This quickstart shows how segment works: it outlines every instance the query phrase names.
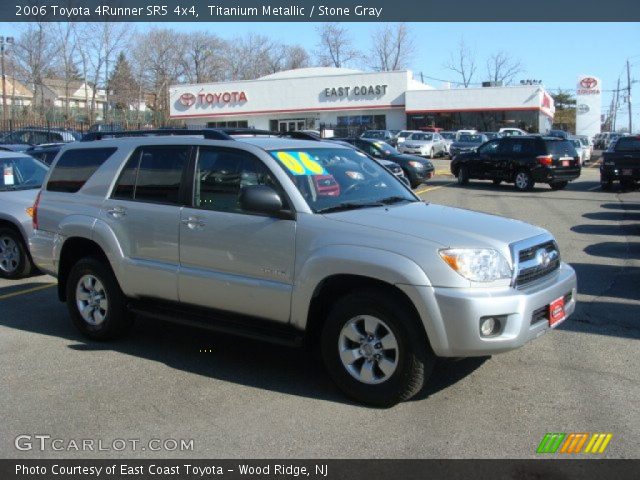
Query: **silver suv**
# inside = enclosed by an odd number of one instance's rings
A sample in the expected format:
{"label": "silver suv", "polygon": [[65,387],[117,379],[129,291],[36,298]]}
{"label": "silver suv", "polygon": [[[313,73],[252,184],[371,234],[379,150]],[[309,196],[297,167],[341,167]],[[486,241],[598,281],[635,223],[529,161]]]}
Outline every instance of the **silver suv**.
{"label": "silver suv", "polygon": [[39,268],[58,277],[58,291],[79,331],[92,339],[106,340],[125,333],[135,313],[291,345],[319,346],[329,375],[347,395],[359,401],[385,407],[414,396],[428,380],[436,357],[485,356],[517,348],[559,324],[575,310],[576,277],[573,269],[561,261],[556,242],[547,231],[519,221],[422,202],[401,181],[364,154],[337,144],[256,136],[232,137],[219,130],[204,130],[186,136],[162,135],[106,139],[68,145],[56,158],[35,205],[35,229],[30,244],[33,259]]}

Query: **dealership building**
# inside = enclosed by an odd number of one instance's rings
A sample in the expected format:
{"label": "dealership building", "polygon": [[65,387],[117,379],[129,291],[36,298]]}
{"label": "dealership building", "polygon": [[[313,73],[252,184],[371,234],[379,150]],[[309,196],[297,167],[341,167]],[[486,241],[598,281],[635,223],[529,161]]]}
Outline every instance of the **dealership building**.
{"label": "dealership building", "polygon": [[252,80],[170,86],[170,116],[174,119],[183,119],[187,124],[214,127],[251,127],[276,131],[312,130],[334,130],[338,135],[345,131],[372,129],[416,129],[433,126],[445,129],[475,128],[481,131],[495,131],[502,127],[517,127],[532,132],[547,133],[553,122],[554,106],[552,98],[541,85],[498,86],[471,88],[436,88],[416,80],[410,71],[376,72],[364,72],[350,69],[318,67],[284,71]]}

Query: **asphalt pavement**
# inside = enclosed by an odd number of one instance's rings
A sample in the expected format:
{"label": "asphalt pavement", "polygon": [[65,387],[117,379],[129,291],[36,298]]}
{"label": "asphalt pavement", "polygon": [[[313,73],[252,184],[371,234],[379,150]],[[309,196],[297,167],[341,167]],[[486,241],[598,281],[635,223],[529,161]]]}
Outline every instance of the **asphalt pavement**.
{"label": "asphalt pavement", "polygon": [[[139,318],[128,338],[112,343],[95,343],[82,338],[72,326],[65,305],[58,302],[52,278],[41,275],[17,282],[0,281],[0,361],[2,420],[0,424],[0,458],[107,458],[111,457],[284,458],[289,457],[328,458],[536,457],[536,448],[546,432],[608,432],[614,435],[603,457],[640,458],[640,209],[640,191],[600,191],[597,168],[585,168],[580,179],[559,192],[542,185],[527,193],[516,192],[511,185],[497,186],[479,181],[460,188],[447,173],[448,160],[436,160],[439,175],[416,191],[427,201],[516,218],[542,226],[556,235],[564,260],[572,264],[578,273],[579,288],[577,312],[557,329],[518,350],[492,357],[441,362],[426,389],[416,399],[386,410],[363,407],[346,400],[308,353]],[[137,450],[69,451],[70,440],[97,439],[112,447],[115,439],[140,439]],[[14,439],[20,435],[47,435],[62,440],[63,451],[17,450]],[[193,439],[193,449],[185,451],[153,451],[144,447],[149,439]]]}

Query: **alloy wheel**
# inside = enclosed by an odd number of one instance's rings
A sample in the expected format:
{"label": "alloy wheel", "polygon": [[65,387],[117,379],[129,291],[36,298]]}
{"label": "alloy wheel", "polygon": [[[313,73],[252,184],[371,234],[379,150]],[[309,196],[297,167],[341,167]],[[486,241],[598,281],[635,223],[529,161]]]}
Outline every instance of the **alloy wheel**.
{"label": "alloy wheel", "polygon": [[0,239],[0,269],[4,272],[8,274],[14,273],[20,264],[20,250],[16,241],[8,235],[3,235]]}
{"label": "alloy wheel", "polygon": [[106,291],[102,283],[98,278],[90,274],[81,277],[78,282],[76,289],[76,303],[78,310],[84,321],[93,326],[97,326],[104,322],[108,312],[108,300]]}

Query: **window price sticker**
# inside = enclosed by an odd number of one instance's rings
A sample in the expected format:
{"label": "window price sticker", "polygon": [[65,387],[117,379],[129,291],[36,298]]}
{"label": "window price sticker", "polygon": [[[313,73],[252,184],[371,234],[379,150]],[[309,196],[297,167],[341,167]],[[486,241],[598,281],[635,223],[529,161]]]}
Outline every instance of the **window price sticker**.
{"label": "window price sticker", "polygon": [[4,172],[4,184],[5,186],[10,185],[14,185],[14,180],[13,167],[11,166],[5,166],[3,170]]}

